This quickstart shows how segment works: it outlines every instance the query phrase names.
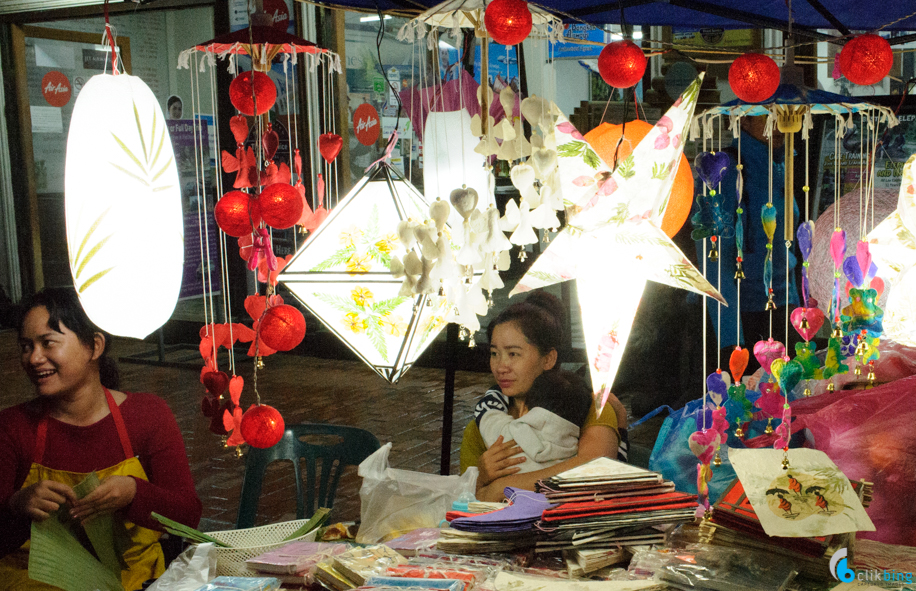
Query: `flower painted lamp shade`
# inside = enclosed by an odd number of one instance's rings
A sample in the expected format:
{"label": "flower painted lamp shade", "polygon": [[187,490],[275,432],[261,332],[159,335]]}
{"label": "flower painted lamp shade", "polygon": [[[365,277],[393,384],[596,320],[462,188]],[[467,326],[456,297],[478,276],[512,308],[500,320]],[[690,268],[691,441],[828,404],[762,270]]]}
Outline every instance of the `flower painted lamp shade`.
{"label": "flower painted lamp shade", "polygon": [[392,232],[401,220],[426,220],[429,206],[422,194],[384,161],[374,165],[334,209],[331,214],[286,266],[278,278],[327,328],[385,380],[394,383],[407,371],[445,325],[445,319],[451,308],[445,297],[434,295],[400,296],[402,280],[393,277],[389,270],[392,250],[398,246],[398,236]]}
{"label": "flower painted lamp shade", "polygon": [[68,135],[65,175],[65,205],[67,241],[71,271],[80,300],[89,317],[101,328],[115,335],[142,338],[153,332],[169,319],[176,305],[182,279],[184,242],[179,180],[172,147],[161,108],[154,95],[140,78],[123,74],[117,76],[103,74],[92,77],[81,90],[74,107]]}

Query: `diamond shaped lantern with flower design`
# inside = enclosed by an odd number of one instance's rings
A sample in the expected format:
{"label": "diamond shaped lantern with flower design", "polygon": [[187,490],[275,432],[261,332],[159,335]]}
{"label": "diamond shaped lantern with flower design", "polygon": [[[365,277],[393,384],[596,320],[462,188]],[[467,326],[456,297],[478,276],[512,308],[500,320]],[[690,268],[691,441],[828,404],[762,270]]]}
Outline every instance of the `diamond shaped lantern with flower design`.
{"label": "diamond shaped lantern with flower design", "polygon": [[333,211],[329,217],[287,265],[279,279],[326,327],[384,379],[393,384],[405,373],[445,325],[450,306],[446,298],[438,295],[437,285],[430,282],[431,288],[427,292],[408,296],[402,295],[402,280],[391,275],[392,251],[398,243],[398,235],[392,232],[402,220],[425,220],[428,216],[429,206],[422,194],[383,160],[375,164]]}

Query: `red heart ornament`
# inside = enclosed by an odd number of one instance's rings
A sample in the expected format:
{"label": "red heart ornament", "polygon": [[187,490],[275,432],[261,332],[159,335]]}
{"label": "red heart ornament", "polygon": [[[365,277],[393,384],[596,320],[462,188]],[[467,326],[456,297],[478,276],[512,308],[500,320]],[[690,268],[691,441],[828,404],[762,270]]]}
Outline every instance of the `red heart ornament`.
{"label": "red heart ornament", "polygon": [[729,361],[729,367],[735,384],[741,384],[741,379],[747,367],[749,360],[749,349],[737,347],[731,354]]}
{"label": "red heart ornament", "polygon": [[265,154],[266,160],[272,160],[279,146],[279,137],[276,131],[269,129],[264,134],[262,140],[262,144]]}
{"label": "red heart ornament", "polygon": [[336,134],[327,133],[319,136],[318,141],[318,145],[319,151],[328,164],[333,162],[339,154],[342,148],[342,137]]}
{"label": "red heart ornament", "polygon": [[229,386],[230,380],[229,376],[225,372],[219,371],[217,372],[211,372],[205,375],[203,379],[203,383],[207,389],[213,396],[218,397],[222,395]]}
{"label": "red heart ornament", "polygon": [[220,404],[218,398],[207,396],[201,399],[201,409],[204,416],[211,419],[219,415]]}
{"label": "red heart ornament", "polygon": [[235,115],[230,120],[230,129],[238,145],[244,143],[247,138],[249,132],[249,128],[247,118],[242,115]]}
{"label": "red heart ornament", "polygon": [[[809,308],[799,307],[792,311],[790,315],[790,320],[793,326],[796,330],[806,342],[811,340],[822,326],[825,320],[823,312],[817,308]],[[802,320],[807,319],[807,328],[802,328]]]}
{"label": "red heart ornament", "polygon": [[785,354],[786,349],[782,343],[769,338],[765,341],[759,341],[755,344],[753,349],[755,357],[766,372],[771,373],[771,364],[775,359],[782,358]]}

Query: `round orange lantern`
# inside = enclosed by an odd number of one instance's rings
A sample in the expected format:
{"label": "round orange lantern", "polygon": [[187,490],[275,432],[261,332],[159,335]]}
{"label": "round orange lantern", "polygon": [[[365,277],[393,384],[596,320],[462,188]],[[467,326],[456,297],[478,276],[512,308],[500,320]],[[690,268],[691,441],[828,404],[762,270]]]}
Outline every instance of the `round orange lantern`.
{"label": "round orange lantern", "polygon": [[773,59],[766,55],[757,53],[748,53],[741,56],[733,62],[729,70],[728,78],[731,89],[740,100],[750,103],[757,103],[767,100],[777,91],[780,81],[780,69]]}
{"label": "round orange lantern", "polygon": [[274,446],[282,439],[285,431],[285,423],[279,411],[268,405],[253,405],[248,411],[243,414],[240,426],[242,436],[251,446],[262,449]]}
{"label": "round orange lantern", "polygon": [[292,306],[283,304],[268,309],[260,322],[258,329],[261,341],[269,348],[279,351],[290,351],[303,340],[306,330],[305,320],[301,312]]}
{"label": "round orange lantern", "polygon": [[261,218],[267,225],[277,229],[284,229],[292,227],[302,217],[303,200],[297,189],[287,183],[276,183],[266,187],[257,200]]}
{"label": "round orange lantern", "polygon": [[[653,128],[652,124],[639,120],[627,122],[623,141],[618,150],[617,146],[624,126],[605,123],[585,134],[585,139],[608,165],[613,166],[615,151],[619,161],[627,157],[635,147]],[[672,188],[671,194],[662,219],[661,228],[669,237],[673,237],[684,224],[690,212],[694,195],[694,180],[690,165],[686,157],[682,154]]]}
{"label": "round orange lantern", "polygon": [[615,88],[628,88],[636,85],[642,78],[646,70],[647,60],[642,50],[635,44],[627,39],[610,43],[600,52],[598,59],[598,67],[600,75],[606,83]]}
{"label": "round orange lantern", "polygon": [[230,101],[240,112],[249,116],[265,114],[276,102],[277,94],[276,86],[269,76],[261,72],[247,71],[235,77],[231,83],[229,89]]}
{"label": "round orange lantern", "polygon": [[214,209],[214,216],[217,224],[223,232],[230,236],[239,237],[252,233],[253,224],[260,222],[251,210],[250,206],[253,202],[252,198],[246,193],[237,190],[226,193],[217,203]]}
{"label": "round orange lantern", "polygon": [[486,6],[484,18],[485,28],[490,37],[497,43],[503,45],[516,45],[522,42],[529,35],[533,25],[532,16],[526,1],[522,0],[494,0]]}
{"label": "round orange lantern", "polygon": [[858,85],[874,85],[888,75],[893,63],[893,53],[888,41],[878,35],[872,34],[866,34],[855,37],[845,44],[839,55],[839,64],[841,73],[851,82]]}

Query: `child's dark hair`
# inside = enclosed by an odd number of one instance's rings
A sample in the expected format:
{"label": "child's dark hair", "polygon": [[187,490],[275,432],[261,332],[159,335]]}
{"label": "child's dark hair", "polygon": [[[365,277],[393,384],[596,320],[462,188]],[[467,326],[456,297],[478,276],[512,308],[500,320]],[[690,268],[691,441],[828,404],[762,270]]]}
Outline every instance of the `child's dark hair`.
{"label": "child's dark hair", "polygon": [[108,354],[112,336],[98,327],[91,321],[81,305],[76,291],[72,288],[45,288],[24,301],[21,307],[18,325],[18,335],[22,335],[23,323],[28,312],[37,307],[45,307],[49,314],[48,326],[54,331],[62,332],[61,325],[72,331],[83,345],[93,349],[95,345],[95,336],[98,332],[103,335],[105,343],[102,353],[98,359],[101,384],[108,389],[119,389],[119,372],[115,361]]}
{"label": "child's dark hair", "polygon": [[[542,290],[532,292],[523,302],[511,305],[502,311],[489,325],[487,331],[488,342],[492,342],[493,332],[496,326],[510,322],[515,322],[529,343],[536,347],[541,355],[546,355],[553,349],[559,354],[566,343],[566,313],[562,302],[556,297]],[[558,363],[553,367],[559,367]]]}
{"label": "child's dark hair", "polygon": [[592,404],[592,395],[587,383],[582,378],[571,372],[565,371],[552,371],[543,373],[535,379],[525,399],[525,404],[530,408],[541,407],[571,422],[581,429],[587,420]]}

